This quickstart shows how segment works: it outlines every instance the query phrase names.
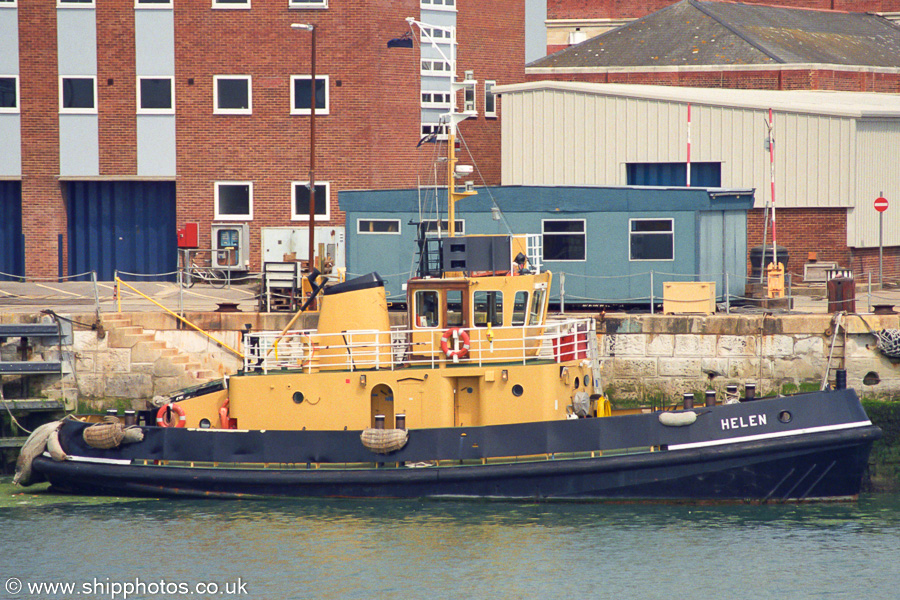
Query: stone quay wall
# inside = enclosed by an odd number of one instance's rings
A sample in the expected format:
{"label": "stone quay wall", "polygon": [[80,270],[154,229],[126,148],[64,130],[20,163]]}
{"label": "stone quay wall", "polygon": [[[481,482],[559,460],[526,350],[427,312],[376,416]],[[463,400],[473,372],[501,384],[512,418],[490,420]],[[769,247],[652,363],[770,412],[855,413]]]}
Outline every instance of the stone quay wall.
{"label": "stone quay wall", "polygon": [[846,326],[846,339],[842,328],[834,339],[836,316],[831,314],[775,315],[768,314],[750,315],[745,314],[698,316],[630,315],[615,314],[601,316],[597,327],[600,344],[605,391],[613,400],[670,401],[684,393],[712,389],[722,392],[727,384],[755,383],[761,394],[807,389],[823,382],[831,355],[831,368],[846,368],[849,386],[855,388],[861,396],[900,396],[900,360],[888,358],[876,348],[877,339],[869,330],[900,329],[899,315],[844,315],[841,323]]}

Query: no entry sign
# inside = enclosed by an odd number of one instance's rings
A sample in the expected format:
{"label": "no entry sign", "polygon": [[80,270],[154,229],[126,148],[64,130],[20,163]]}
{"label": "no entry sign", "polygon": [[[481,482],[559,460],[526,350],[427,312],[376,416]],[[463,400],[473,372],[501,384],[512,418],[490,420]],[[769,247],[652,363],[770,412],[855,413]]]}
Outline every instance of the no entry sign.
{"label": "no entry sign", "polygon": [[879,212],[883,212],[887,210],[889,205],[888,200],[883,197],[878,197],[874,202],[874,206],[875,210]]}

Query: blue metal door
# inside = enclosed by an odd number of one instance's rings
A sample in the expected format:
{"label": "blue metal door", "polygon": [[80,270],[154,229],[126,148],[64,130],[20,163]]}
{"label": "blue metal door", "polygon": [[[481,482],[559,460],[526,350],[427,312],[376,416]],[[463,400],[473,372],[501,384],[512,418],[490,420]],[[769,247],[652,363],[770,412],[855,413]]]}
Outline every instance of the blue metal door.
{"label": "blue metal door", "polygon": [[[628,163],[627,168],[627,185],[635,185],[677,187],[685,186],[687,174],[687,168],[686,163]],[[697,162],[691,164],[691,187],[721,187],[721,162]]]}
{"label": "blue metal door", "polygon": [[176,202],[176,187],[174,182],[132,182],[80,181],[67,184],[68,224],[68,267],[70,276],[96,271],[100,280],[112,280],[117,270],[123,279],[138,279],[132,275],[151,275],[140,280],[173,280],[177,265]]}
{"label": "blue metal door", "polygon": [[25,275],[24,260],[24,239],[22,226],[21,181],[0,181],[0,280],[13,278]]}

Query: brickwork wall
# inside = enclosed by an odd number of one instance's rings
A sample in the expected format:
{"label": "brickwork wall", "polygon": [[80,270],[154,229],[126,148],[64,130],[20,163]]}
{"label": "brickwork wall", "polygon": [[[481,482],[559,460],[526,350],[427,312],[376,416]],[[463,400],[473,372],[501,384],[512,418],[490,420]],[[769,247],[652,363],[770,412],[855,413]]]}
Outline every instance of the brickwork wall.
{"label": "brickwork wall", "polygon": [[137,174],[135,37],[134,0],[104,0],[96,5],[97,38],[97,81],[98,97],[99,171],[102,176],[120,176]]}
{"label": "brickwork wall", "polygon": [[57,178],[59,171],[59,116],[56,22],[56,4],[52,1],[19,3],[21,127],[23,230],[25,238],[26,275],[57,275],[58,235],[66,232],[65,205]]}
{"label": "brickwork wall", "polygon": [[[547,14],[549,20],[560,19],[599,18],[639,18],[676,3],[672,0],[547,0]],[[889,12],[900,11],[900,0],[741,0],[746,4],[762,4],[821,10],[835,10],[851,12]]]}

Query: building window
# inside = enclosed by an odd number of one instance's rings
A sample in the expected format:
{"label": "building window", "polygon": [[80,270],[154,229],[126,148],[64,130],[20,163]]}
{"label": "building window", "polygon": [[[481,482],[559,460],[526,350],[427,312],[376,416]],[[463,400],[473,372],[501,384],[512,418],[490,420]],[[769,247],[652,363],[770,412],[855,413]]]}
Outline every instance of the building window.
{"label": "building window", "polygon": [[424,108],[436,108],[449,109],[451,102],[451,94],[443,92],[429,92],[421,92],[422,101],[421,99],[421,106]]}
{"label": "building window", "polygon": [[170,114],[174,113],[174,89],[173,78],[169,77],[142,77],[138,79],[138,113],[149,114]]}
{"label": "building window", "polygon": [[250,0],[213,0],[212,4],[212,8],[241,9],[247,9],[251,8],[251,4]]}
{"label": "building window", "polygon": [[214,114],[252,114],[252,82],[250,76],[214,76]]}
{"label": "building window", "polygon": [[630,260],[634,261],[653,260],[674,260],[674,238],[673,219],[629,219],[630,245]]}
{"label": "building window", "polygon": [[289,8],[327,8],[328,4],[327,0],[289,0]]}
{"label": "building window", "polygon": [[0,76],[0,113],[15,113],[19,112],[19,99],[18,76]]}
{"label": "building window", "polygon": [[[421,222],[427,236],[434,237],[443,236],[447,235],[449,228],[449,221],[445,219],[441,219],[440,222],[433,219],[425,219]],[[465,235],[465,221],[457,219],[455,221],[455,235]]]}
{"label": "building window", "polygon": [[95,1],[93,0],[57,0],[58,4],[56,5],[59,7],[65,7],[67,8],[72,7],[87,8],[94,7]]}
{"label": "building window", "polygon": [[542,224],[543,244],[543,261],[586,261],[586,243],[585,220],[543,220]]}
{"label": "building window", "polygon": [[248,220],[253,218],[253,208],[252,204],[253,186],[252,182],[215,182],[215,220]]}
{"label": "building window", "polygon": [[475,291],[473,295],[474,305],[474,323],[476,327],[486,327],[490,324],[492,326],[499,327],[503,325],[503,294],[499,291]]}
{"label": "building window", "polygon": [[423,38],[428,41],[433,41],[437,43],[450,43],[453,39],[453,31],[451,28],[447,28],[431,26],[422,26],[422,32]]}
{"label": "building window", "polygon": [[415,327],[423,327],[434,328],[439,326],[439,303],[438,292],[434,291],[416,291],[414,297],[415,313]]}
{"label": "building window", "polygon": [[447,125],[439,123],[422,123],[421,127],[422,137],[420,143],[438,140],[446,140],[448,136]]}
{"label": "building window", "polygon": [[[634,185],[672,187],[681,187],[687,184],[687,163],[626,163],[626,185]],[[691,162],[691,169],[690,186],[695,187],[721,187],[721,162]]]}
{"label": "building window", "polygon": [[359,219],[357,222],[357,232],[360,234],[401,234],[401,223],[399,219]]}
{"label": "building window", "polygon": [[446,9],[450,10],[455,9],[455,0],[421,0],[420,7],[428,9]]}
{"label": "building window", "polygon": [[[292,220],[309,220],[309,181],[302,182],[293,182],[292,187]],[[315,213],[317,222],[321,216],[321,220],[326,221],[330,219],[330,208],[329,204],[330,192],[330,186],[328,182],[317,181],[315,187]]]}
{"label": "building window", "polygon": [[[291,76],[291,115],[309,115],[311,111],[310,93],[311,94],[310,76]],[[329,76],[322,76],[316,75],[316,115],[329,114]]]}
{"label": "building window", "polygon": [[97,112],[96,101],[96,77],[60,77],[60,113],[92,114]]}
{"label": "building window", "polygon": [[172,5],[172,0],[135,0],[135,8],[163,8],[168,7]]}
{"label": "building window", "polygon": [[438,59],[421,59],[421,75],[426,76],[452,76],[452,71],[449,62]]}
{"label": "building window", "polygon": [[492,90],[496,84],[496,80],[486,80],[484,84],[484,111],[486,117],[497,117],[496,104],[496,97]]}

